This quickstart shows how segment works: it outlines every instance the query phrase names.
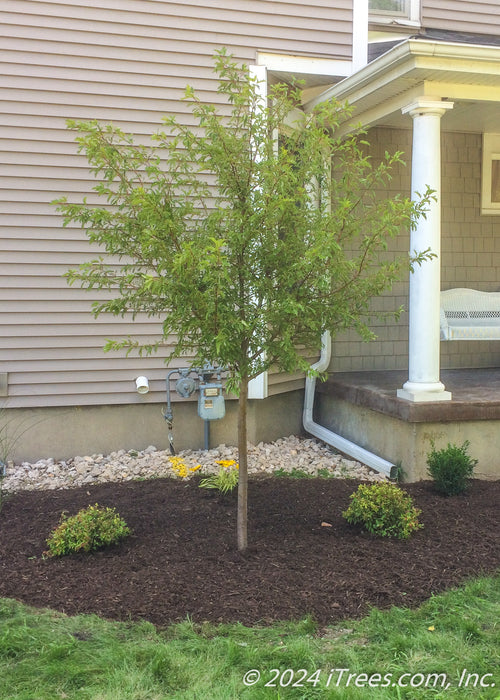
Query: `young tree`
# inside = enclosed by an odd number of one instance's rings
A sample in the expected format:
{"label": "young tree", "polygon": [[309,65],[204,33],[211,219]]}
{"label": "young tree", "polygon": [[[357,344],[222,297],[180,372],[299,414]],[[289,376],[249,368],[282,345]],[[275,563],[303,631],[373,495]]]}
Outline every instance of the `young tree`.
{"label": "young tree", "polygon": [[401,161],[401,153],[389,155],[376,168],[365,154],[361,131],[341,140],[335,130],[350,112],[348,107],[331,100],[308,114],[301,113],[293,128],[285,127],[289,113],[300,106],[300,90],[275,84],[265,102],[256,79],[222,50],[216,54],[215,66],[223,99],[220,107],[201,102],[190,87],[185,91],[198,125],[192,129],[167,116],[163,121],[168,130],[157,133],[148,147],[134,143],[133,138],[111,124],[69,122],[98,182],[93,189],[107,202],[101,206],[57,200],[66,224],[76,221],[108,254],[67,273],[70,283],[79,282],[84,289],[110,290],[112,299],[94,304],[94,314],[145,313],[162,321],[158,342],[142,345],[132,338],[109,341],[105,349],[134,348],[148,354],[175,338],[169,361],[187,351],[194,353],[196,367],[208,362],[228,369],[228,388],[238,394],[238,428],[239,472],[237,531],[238,549],[247,548],[247,405],[249,380],[273,366],[284,372],[311,371],[298,347],[320,349],[322,332],[354,327],[365,338],[372,337],[366,322],[371,299],[389,287],[410,264],[423,262],[431,253],[422,250],[410,258],[386,259],[387,240],[414,226],[418,217],[424,214],[432,193],[426,192],[417,203],[402,197],[381,199],[376,192],[387,185],[392,165]]}

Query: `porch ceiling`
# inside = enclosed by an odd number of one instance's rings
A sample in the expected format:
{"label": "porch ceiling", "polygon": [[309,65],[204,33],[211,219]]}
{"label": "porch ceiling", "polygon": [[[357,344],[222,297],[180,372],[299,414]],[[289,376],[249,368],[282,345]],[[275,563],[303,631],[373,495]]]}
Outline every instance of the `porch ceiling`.
{"label": "porch ceiling", "polygon": [[[365,127],[380,125],[398,128],[411,128],[411,119],[400,112],[402,108],[412,103],[419,96],[452,101],[455,107],[443,117],[442,126],[443,131],[488,132],[500,133],[500,46],[489,46],[414,39],[409,39],[396,46],[357,72],[325,91],[305,105],[306,110],[312,109],[315,105],[332,97],[350,103],[354,108],[351,124],[361,124]],[[350,131],[350,125],[346,123],[342,131]]]}

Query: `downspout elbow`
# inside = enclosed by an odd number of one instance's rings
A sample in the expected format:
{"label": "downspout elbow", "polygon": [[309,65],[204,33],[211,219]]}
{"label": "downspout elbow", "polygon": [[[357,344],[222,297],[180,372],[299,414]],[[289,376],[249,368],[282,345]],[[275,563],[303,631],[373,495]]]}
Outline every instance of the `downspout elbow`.
{"label": "downspout elbow", "polygon": [[[307,376],[306,380],[303,413],[303,426],[305,431],[345,454],[373,469],[384,474],[392,479],[397,477],[397,469],[395,465],[326,428],[315,422],[313,418],[313,409],[315,393],[316,377]],[[331,358],[331,335],[327,330],[322,337],[322,346],[320,359],[310,367],[315,371],[322,372],[327,371]]]}

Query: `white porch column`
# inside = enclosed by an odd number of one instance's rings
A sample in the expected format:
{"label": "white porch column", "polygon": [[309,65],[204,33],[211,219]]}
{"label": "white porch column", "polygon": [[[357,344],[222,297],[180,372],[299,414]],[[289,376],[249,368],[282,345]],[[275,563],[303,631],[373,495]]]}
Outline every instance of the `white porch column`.
{"label": "white porch column", "polygon": [[453,107],[453,103],[420,97],[416,102],[403,109],[403,113],[409,113],[413,120],[412,187],[412,198],[425,192],[428,185],[435,191],[436,200],[431,202],[426,218],[419,219],[415,230],[411,232],[410,251],[414,253],[429,249],[438,256],[416,267],[410,275],[409,314],[409,379],[397,393],[398,397],[414,402],[450,400],[451,395],[440,381],[440,324],[439,320],[440,298],[441,187],[440,120],[445,111]]}

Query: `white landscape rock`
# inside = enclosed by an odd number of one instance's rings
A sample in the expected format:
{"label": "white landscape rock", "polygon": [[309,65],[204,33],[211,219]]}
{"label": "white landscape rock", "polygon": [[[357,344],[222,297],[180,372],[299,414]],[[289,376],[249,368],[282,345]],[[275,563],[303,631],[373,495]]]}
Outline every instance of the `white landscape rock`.
{"label": "white landscape rock", "polygon": [[[118,450],[107,455],[97,454],[56,461],[52,458],[42,459],[33,464],[25,462],[18,465],[8,461],[2,488],[6,491],[63,489],[96,483],[116,482],[163,477],[180,478],[173,467],[179,458],[186,467],[188,479],[195,475],[217,473],[220,468],[217,460],[238,460],[237,447],[222,445],[210,450],[186,450],[177,454],[174,460],[168,450],[158,450],[152,445],[141,451],[133,450]],[[385,476],[373,471],[361,463],[347,459],[328,446],[316,440],[291,436],[274,442],[248,446],[249,475],[262,475],[299,470],[311,475],[324,474],[337,478],[353,478],[371,481],[385,480]]]}

